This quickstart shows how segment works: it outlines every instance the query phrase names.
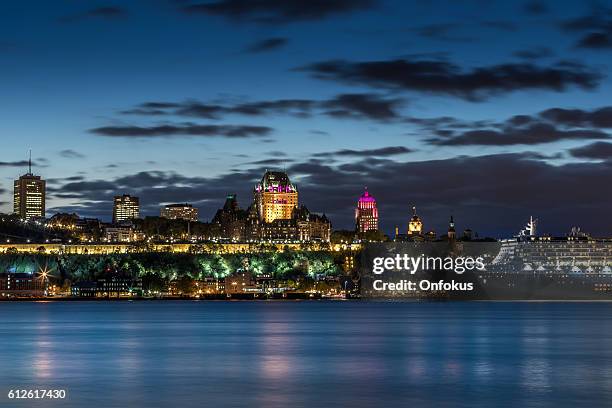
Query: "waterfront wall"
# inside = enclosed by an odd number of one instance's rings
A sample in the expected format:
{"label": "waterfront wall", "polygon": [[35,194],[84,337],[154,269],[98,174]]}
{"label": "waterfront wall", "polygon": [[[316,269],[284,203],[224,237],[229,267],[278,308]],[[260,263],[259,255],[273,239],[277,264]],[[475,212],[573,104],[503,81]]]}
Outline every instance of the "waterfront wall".
{"label": "waterfront wall", "polygon": [[287,249],[295,251],[330,251],[334,252],[353,251],[358,251],[362,248],[360,244],[300,243],[225,243],[221,244],[211,243],[197,244],[185,243],[163,244],[85,244],[32,243],[28,244],[0,244],[0,254],[9,253],[71,254],[94,255],[151,252],[190,253],[212,253],[227,254],[281,251]]}

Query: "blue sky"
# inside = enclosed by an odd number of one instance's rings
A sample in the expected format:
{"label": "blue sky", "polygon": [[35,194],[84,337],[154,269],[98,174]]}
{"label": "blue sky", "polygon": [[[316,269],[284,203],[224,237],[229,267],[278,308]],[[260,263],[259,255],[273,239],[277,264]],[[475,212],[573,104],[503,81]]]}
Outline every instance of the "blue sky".
{"label": "blue sky", "polygon": [[[142,196],[144,214],[155,215],[162,203],[188,201],[200,207],[202,220],[210,219],[228,192],[237,192],[242,206],[249,205],[251,187],[265,168],[286,168],[301,191],[300,201],[316,212],[326,212],[337,228],[352,228],[352,209],[365,184],[379,201],[383,227],[389,234],[396,224],[403,229],[415,204],[429,228],[441,231],[452,212],[461,228],[470,227],[488,236],[513,234],[530,214],[538,217],[546,231],[562,233],[575,223],[598,234],[610,233],[610,193],[604,184],[611,178],[607,121],[587,118],[606,115],[610,92],[609,63],[612,50],[612,12],[609,4],[580,2],[374,1],[287,2],[223,0],[200,2],[158,0],[117,2],[21,2],[0,5],[0,87],[3,93],[0,127],[3,143],[0,159],[0,211],[11,212],[12,180],[26,170],[20,163],[32,148],[37,173],[49,180],[48,214],[63,210],[110,219],[112,195],[126,192]],[[539,113],[555,108],[580,110],[580,121],[546,117],[547,128],[524,129],[543,120]],[[175,104],[161,110],[127,114],[148,102]],[[188,137],[176,129],[201,125],[216,127]],[[185,114],[194,107],[217,106],[214,116]],[[306,110],[288,112],[286,100],[308,101]],[[516,115],[530,115],[531,123],[518,125],[506,121]],[[258,113],[244,114],[240,109],[257,102]],[[403,147],[403,153],[379,153],[386,147]],[[482,136],[460,137],[464,132],[487,130]],[[137,132],[160,126],[173,127],[156,130],[156,134]],[[390,70],[393,61],[401,61],[398,74]],[[321,70],[320,63],[332,64],[332,72]],[[450,124],[439,120],[442,116],[454,118]],[[276,108],[260,108],[276,100]],[[511,179],[525,176],[525,184]],[[415,79],[407,70],[418,70]],[[437,119],[424,126],[423,119]]]}

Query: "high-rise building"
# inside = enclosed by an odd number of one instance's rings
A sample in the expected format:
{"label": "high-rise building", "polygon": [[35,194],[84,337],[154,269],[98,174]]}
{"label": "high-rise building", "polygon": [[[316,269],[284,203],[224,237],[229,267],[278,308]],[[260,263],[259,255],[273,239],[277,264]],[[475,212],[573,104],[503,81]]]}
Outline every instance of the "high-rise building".
{"label": "high-rise building", "polygon": [[161,218],[172,219],[177,219],[191,221],[195,222],[198,221],[198,209],[193,207],[191,204],[184,203],[186,204],[170,204],[162,207],[160,214]]}
{"label": "high-rise building", "polygon": [[131,219],[139,218],[139,198],[124,194],[123,196],[114,196],[113,217],[113,223],[119,223],[123,221],[133,220]]}
{"label": "high-rise building", "polygon": [[266,171],[260,183],[256,185],[254,192],[255,203],[259,217],[264,223],[270,223],[278,219],[291,219],[294,210],[298,205],[298,193],[297,189],[290,181],[288,176],[285,172],[275,171]]}
{"label": "high-rise building", "polygon": [[14,181],[14,213],[18,215],[23,219],[41,218],[45,217],[45,205],[46,183],[41,177],[33,174],[31,167],[31,159],[30,157],[28,172]]}
{"label": "high-rise building", "polygon": [[378,230],[378,226],[379,216],[376,201],[374,197],[370,195],[366,187],[364,193],[360,196],[355,213],[356,224],[356,228],[359,233],[363,233],[369,231],[374,231]]}

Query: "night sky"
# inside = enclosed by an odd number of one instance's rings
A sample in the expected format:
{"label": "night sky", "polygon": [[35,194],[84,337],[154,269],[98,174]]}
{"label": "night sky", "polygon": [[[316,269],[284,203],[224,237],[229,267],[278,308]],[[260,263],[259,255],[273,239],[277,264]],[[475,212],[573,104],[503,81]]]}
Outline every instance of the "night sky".
{"label": "night sky", "polygon": [[500,237],[516,234],[531,214],[540,220],[540,231],[564,235],[574,224],[597,236],[612,236],[612,144],[609,139],[612,126],[612,3],[575,1],[546,2],[318,0],[307,1],[243,0],[214,0],[206,2],[148,0],[115,2],[49,1],[3,2],[0,6],[0,87],[2,94],[0,117],[0,212],[12,212],[12,180],[26,171],[28,148],[33,150],[34,171],[48,180],[47,215],[60,211],[111,220],[113,195],[127,193],[140,196],[143,215],[157,215],[163,203],[190,202],[199,208],[201,220],[210,220],[228,193],[236,193],[243,208],[250,203],[253,187],[266,169],[285,169],[300,191],[300,201],[312,211],[327,214],[336,229],[353,227],[354,206],[365,185],[378,201],[383,229],[390,234],[396,224],[405,231],[414,204],[428,229],[443,232],[452,213],[460,230],[470,227],[481,235]]}

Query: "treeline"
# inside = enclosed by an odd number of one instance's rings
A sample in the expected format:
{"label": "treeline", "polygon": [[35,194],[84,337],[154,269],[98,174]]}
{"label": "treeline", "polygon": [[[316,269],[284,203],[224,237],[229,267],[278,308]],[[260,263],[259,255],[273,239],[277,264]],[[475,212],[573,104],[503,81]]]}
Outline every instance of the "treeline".
{"label": "treeline", "polygon": [[200,279],[211,277],[221,278],[240,270],[249,269],[254,275],[269,274],[276,279],[295,279],[300,277],[313,277],[317,275],[337,275],[341,273],[342,257],[328,252],[290,251],[244,254],[203,254],[181,253],[141,253],[90,255],[67,254],[59,255],[37,254],[8,254],[0,255],[0,272],[27,273],[39,274],[43,270],[48,272],[50,280],[60,285],[64,284],[66,280],[73,282],[95,280],[112,275],[131,278],[156,279],[170,281],[183,278]]}

